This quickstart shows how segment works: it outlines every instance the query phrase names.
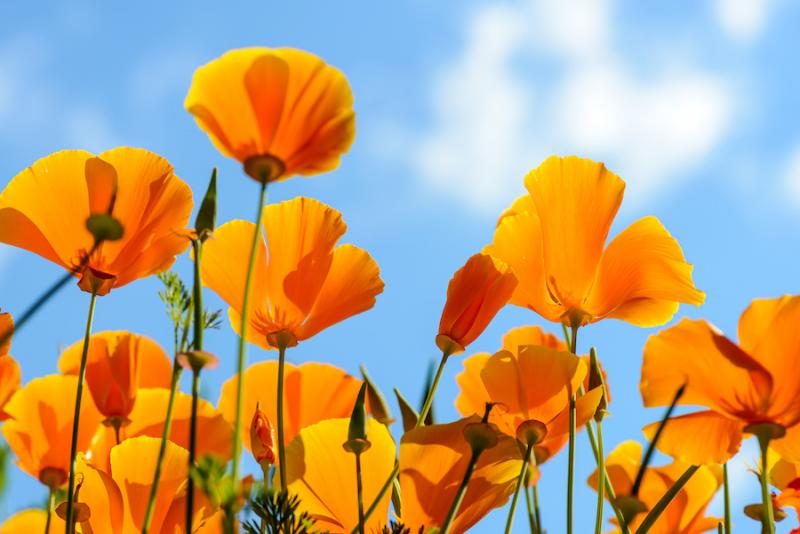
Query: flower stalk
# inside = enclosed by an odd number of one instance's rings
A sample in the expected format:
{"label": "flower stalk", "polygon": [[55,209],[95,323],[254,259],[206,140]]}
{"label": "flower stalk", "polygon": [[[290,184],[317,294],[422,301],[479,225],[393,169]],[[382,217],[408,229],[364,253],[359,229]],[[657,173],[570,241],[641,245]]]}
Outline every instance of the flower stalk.
{"label": "flower stalk", "polygon": [[[526,450],[513,495],[505,527],[505,534],[510,534],[512,530],[514,516],[520,491],[523,484],[525,483],[528,465],[533,454],[534,443],[531,440],[526,446]],[[529,514],[530,512],[530,504],[529,506]]]}
{"label": "flower stalk", "polygon": [[669,505],[675,497],[698,469],[699,465],[692,465],[682,474],[649,512],[636,532],[636,534],[646,534],[654,525],[663,512]]}

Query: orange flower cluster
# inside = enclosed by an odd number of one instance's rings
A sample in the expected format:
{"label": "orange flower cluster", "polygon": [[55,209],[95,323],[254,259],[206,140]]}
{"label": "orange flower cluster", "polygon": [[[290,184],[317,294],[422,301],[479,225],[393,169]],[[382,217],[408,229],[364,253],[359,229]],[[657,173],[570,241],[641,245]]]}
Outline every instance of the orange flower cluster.
{"label": "orange flower cluster", "polygon": [[[770,533],[785,507],[800,510],[800,334],[800,297],[755,300],[740,318],[738,346],[705,321],[686,319],[650,337],[645,347],[640,387],[645,406],[669,406],[668,417],[644,428],[650,449],[625,441],[604,458],[601,424],[612,400],[595,351],[580,356],[577,331],[603,319],[617,319],[642,327],[662,326],[673,318],[681,303],[699,305],[704,301],[678,243],[654,216],[637,220],[608,242],[609,231],[622,201],[625,183],[601,163],[576,157],[550,157],[523,179],[528,192],[500,215],[491,244],[467,260],[450,281],[434,342],[443,355],[419,413],[397,391],[403,422],[400,433],[377,386],[326,363],[289,364],[285,351],[372,307],[385,287],[376,260],[362,248],[340,242],[347,228],[339,211],[307,196],[259,207],[256,221],[233,220],[216,227],[216,172],[193,227],[189,228],[193,194],[166,160],[146,150],[123,147],[96,154],[70,149],[44,157],[12,179],[0,195],[0,242],[31,251],[63,268],[92,297],[85,338],[62,351],[57,373],[21,383],[20,366],[9,356],[13,319],[0,312],[0,418],[3,433],[20,469],[39,480],[51,493],[47,508],[21,511],[2,524],[0,532],[266,532],[299,532],[306,527],[329,532],[466,532],[509,500],[508,533],[521,491],[525,491],[532,533],[545,531],[534,496],[545,475],[539,468],[568,446],[567,532],[572,532],[572,492],[576,434],[585,429],[598,467],[588,483],[599,492],[596,530],[602,529],[605,498],[620,532],[698,533],[717,527],[730,534],[730,518],[706,517],[707,505],[726,479],[720,466],[736,453],[745,434],[757,435],[763,452],[759,472],[764,500],[755,515]],[[184,105],[222,154],[238,161],[264,192],[270,183],[334,170],[355,137],[353,97],[345,75],[312,54],[298,50],[253,48],[228,52],[196,71]],[[191,245],[195,271],[192,292],[166,274],[163,297],[174,326],[172,358],[152,339],[126,331],[91,332],[95,298],[141,278],[165,272]],[[430,411],[447,360],[469,349],[508,303],[527,309],[571,333],[564,342],[535,325],[513,328],[502,339],[497,353],[475,353],[464,359],[455,406],[462,419],[436,424]],[[223,384],[217,405],[199,398],[200,374],[218,359],[203,350],[203,331],[216,321],[201,304],[205,287],[225,301],[232,330],[242,337],[238,372]],[[278,358],[245,366],[245,341],[278,352]],[[244,444],[261,468],[258,478],[238,476],[240,445]],[[675,458],[669,466],[650,466],[652,447]],[[676,403],[704,407],[701,411],[669,418]],[[192,371],[192,395],[179,391],[183,368]],[[64,487],[68,500],[54,502]],[[770,482],[781,492],[772,499]]]}

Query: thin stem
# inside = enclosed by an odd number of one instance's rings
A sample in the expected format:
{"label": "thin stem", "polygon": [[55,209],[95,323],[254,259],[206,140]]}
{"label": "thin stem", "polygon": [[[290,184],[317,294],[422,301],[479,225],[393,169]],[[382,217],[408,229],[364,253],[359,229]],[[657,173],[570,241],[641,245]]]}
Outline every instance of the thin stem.
{"label": "thin stem", "polygon": [[278,467],[279,471],[279,477],[282,491],[287,488],[286,461],[285,453],[284,436],[285,432],[284,425],[284,385],[285,363],[285,357],[286,347],[282,343],[279,348],[278,374],[277,395],[277,439],[278,443],[279,463]]}
{"label": "thin stem", "polygon": [[232,475],[234,481],[238,481],[239,473],[239,465],[242,448],[241,424],[242,422],[243,402],[244,371],[246,359],[247,335],[249,324],[249,302],[253,275],[259,242],[261,238],[261,219],[266,198],[267,180],[261,180],[258,205],[254,222],[255,224],[247,268],[241,314],[241,322],[239,334],[237,366],[237,392],[233,442]]}
{"label": "thin stem", "polygon": [[664,510],[667,508],[674,498],[693,475],[699,467],[698,465],[691,465],[686,470],[661,498],[649,512],[636,532],[636,534],[646,534],[649,530],[656,522]]}
{"label": "thin stem", "polygon": [[775,534],[775,528],[774,515],[771,496],[769,491],[768,472],[767,474],[769,438],[760,434],[758,438],[761,451],[761,472],[759,477],[761,482],[762,502],[762,522],[764,531],[770,534]]}
{"label": "thin stem", "polygon": [[[575,452],[576,420],[576,394],[570,391],[569,404],[569,431],[568,454],[567,506],[567,534],[572,534],[573,516],[573,498],[574,476]],[[572,325],[571,330],[570,351],[577,356],[577,339],[578,327]]]}
{"label": "thin stem", "polygon": [[195,256],[193,278],[193,306],[194,326],[193,330],[194,338],[193,348],[198,351],[203,349],[203,335],[204,331],[203,316],[203,297],[200,270],[202,250],[202,243],[199,239],[192,241],[193,250]]}
{"label": "thin stem", "polygon": [[85,330],[77,387],[74,412],[71,444],[70,453],[70,462],[67,501],[66,524],[66,533],[70,534],[74,527],[73,520],[73,512],[75,485],[75,467],[79,429],[80,412],[88,353],[97,295],[95,290],[91,295]]}
{"label": "thin stem", "polygon": [[365,522],[363,502],[363,489],[362,482],[360,452],[355,452],[356,464],[357,493],[358,505],[358,515],[359,519],[358,528],[360,534],[364,534],[365,530],[364,529]]}
{"label": "thin stem", "polygon": [[731,534],[731,521],[730,498],[728,468],[727,463],[723,463],[724,497],[724,532],[727,534]]}
{"label": "thin stem", "polygon": [[55,487],[50,486],[49,490],[47,510],[46,521],[44,534],[49,534],[50,530],[52,516],[52,512],[54,507],[55,501]]}
{"label": "thin stem", "polygon": [[189,444],[189,458],[188,462],[189,472],[187,481],[186,524],[186,532],[191,534],[192,530],[194,500],[194,493],[195,487],[193,479],[191,475],[191,470],[195,463],[196,447],[197,415],[199,392],[199,385],[200,371],[198,370],[193,372],[192,383],[192,396],[190,425]]}
{"label": "thin stem", "polygon": [[505,534],[511,534],[515,511],[521,487],[524,483],[528,465],[532,454],[534,443],[530,442],[527,446],[524,458],[520,470],[509,510],[505,527]]}
{"label": "thin stem", "polygon": [[533,485],[531,493],[532,493],[534,506],[536,523],[537,529],[537,534],[541,534],[545,531],[542,526],[542,522],[539,503],[538,494],[538,484]]}
{"label": "thin stem", "polygon": [[526,479],[526,483],[524,484],[524,488],[526,500],[526,504],[528,515],[530,531],[531,534],[538,534],[538,529],[536,521],[535,507],[532,501],[531,491]]}
{"label": "thin stem", "polygon": [[417,427],[424,426],[424,422],[431,408],[436,391],[446,363],[450,355],[450,352],[443,352],[442,356],[431,386],[427,394],[417,421]]}
{"label": "thin stem", "polygon": [[601,421],[597,421],[598,453],[598,495],[595,530],[595,534],[601,534],[602,530],[605,495],[606,472],[603,443],[602,426]]}
{"label": "thin stem", "polygon": [[[606,476],[605,485],[605,493],[607,494],[610,505],[615,514],[621,529],[624,534],[630,534],[630,531],[624,516],[615,503],[616,495],[609,478]],[[599,466],[599,461],[598,446],[593,428],[590,421],[585,427],[596,462]],[[579,389],[579,392],[582,392],[582,385]]]}
{"label": "thin stem", "polygon": [[637,497],[646,471],[661,435],[675,408],[678,402],[682,396],[685,390],[685,384],[683,384],[676,392],[670,404],[661,420],[657,429],[644,454],[631,490],[631,495]]}
{"label": "thin stem", "polygon": [[156,497],[158,490],[163,462],[166,452],[167,443],[170,435],[173,416],[174,403],[182,370],[182,368],[176,359],[174,359],[170,390],[160,446],[152,483],[150,489],[146,511],[142,527],[142,534],[146,534],[149,530],[153,515]]}
{"label": "thin stem", "polygon": [[[392,485],[399,472],[399,463],[396,461],[393,469],[386,481],[379,491],[377,495],[365,512],[364,517],[364,521],[367,521],[371,515],[376,509],[384,496]],[[355,534],[358,532],[357,527],[352,529],[350,534]]]}
{"label": "thin stem", "polygon": [[448,534],[452,528],[452,524],[463,500],[465,494],[474,469],[479,457],[484,449],[473,449],[470,460],[463,478],[452,503],[441,529],[441,534]]}

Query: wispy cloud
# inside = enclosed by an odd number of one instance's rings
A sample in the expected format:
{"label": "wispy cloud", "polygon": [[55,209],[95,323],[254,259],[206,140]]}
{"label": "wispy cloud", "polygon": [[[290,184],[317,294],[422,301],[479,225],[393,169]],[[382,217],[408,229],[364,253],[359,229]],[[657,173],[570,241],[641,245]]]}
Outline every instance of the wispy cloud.
{"label": "wispy cloud", "polygon": [[775,4],[775,0],[716,0],[713,4],[714,14],[719,25],[728,36],[740,42],[748,43],[760,36],[767,24],[768,18]]}
{"label": "wispy cloud", "polygon": [[432,93],[433,125],[421,138],[417,159],[420,173],[432,188],[458,196],[479,212],[494,213],[521,190],[523,174],[550,153],[575,153],[604,160],[632,184],[627,195],[641,201],[673,184],[715,150],[728,131],[734,112],[734,87],[725,79],[694,64],[691,57],[671,57],[670,64],[643,69],[614,44],[616,27],[611,2],[601,0],[547,1],[520,1],[480,7],[468,18],[464,48],[436,80]]}

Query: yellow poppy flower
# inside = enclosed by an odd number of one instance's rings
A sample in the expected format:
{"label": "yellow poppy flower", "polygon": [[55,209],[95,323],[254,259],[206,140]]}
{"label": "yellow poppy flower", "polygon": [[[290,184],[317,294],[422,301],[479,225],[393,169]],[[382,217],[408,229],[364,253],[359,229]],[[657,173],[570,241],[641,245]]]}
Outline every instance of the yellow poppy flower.
{"label": "yellow poppy flower", "polygon": [[507,304],[517,284],[516,278],[509,267],[502,262],[488,255],[476,254],[469,258],[465,265],[455,273],[448,286],[446,303],[442,313],[438,334],[436,340],[438,346],[443,352],[454,353],[461,352],[482,333],[500,309]]}
{"label": "yellow poppy flower", "polygon": [[348,82],[342,73],[308,52],[292,49],[249,48],[233,50],[199,68],[194,74],[184,105],[221,153],[241,162],[250,176],[257,180],[262,180],[260,165],[266,165],[268,181],[284,180],[294,175],[312,175],[332,170],[338,166],[340,156],[349,149],[355,135],[355,119],[352,94]]}
{"label": "yellow poppy flower", "polygon": [[[124,424],[134,407],[138,388],[170,388],[172,371],[170,359],[157,343],[146,337],[124,331],[108,331],[91,335],[87,358],[86,383],[98,409],[107,418],[117,418]],[[58,362],[59,370],[65,374],[78,375],[83,347],[82,340],[71,346],[63,352]]]}
{"label": "yellow poppy flower", "polygon": [[[705,515],[707,507],[722,483],[722,469],[718,466],[713,466],[701,466],[692,476],[662,513],[649,532],[656,534],[699,534],[716,528],[722,519]],[[630,496],[642,460],[642,445],[634,441],[627,441],[622,443],[610,453],[606,461],[607,475],[618,499]],[[648,510],[654,506],[681,476],[690,465],[679,462],[674,462],[666,466],[658,467],[648,467],[643,476],[639,492],[637,497]],[[638,528],[646,516],[646,512],[637,515],[628,525],[632,533]],[[588,484],[597,491],[598,474],[596,470],[588,479]],[[618,526],[615,517],[611,522]]]}
{"label": "yellow poppy flower", "polygon": [[[480,422],[480,417],[474,416],[448,424],[429,425],[409,430],[401,439],[399,460],[400,464],[399,480],[402,503],[402,522],[414,532],[421,528],[441,527],[447,515],[470,460],[471,450],[464,436],[464,430],[467,425]],[[453,534],[466,532],[492,510],[504,505],[514,490],[521,466],[522,456],[514,439],[505,436],[500,438],[496,446],[485,450],[479,457],[462,502],[452,524]]]}
{"label": "yellow poppy flower", "polygon": [[[287,362],[285,366],[284,391],[285,398],[284,409],[284,439],[287,444],[304,428],[326,419],[350,417],[362,381],[331,365],[319,363],[306,363],[296,366]],[[244,373],[244,404],[246,414],[251,414],[258,404],[269,421],[277,421],[276,399],[278,361],[264,361],[250,366]],[[223,384],[218,404],[219,410],[228,422],[234,424],[236,404],[236,387],[237,377],[233,376]],[[244,417],[242,423],[242,432],[246,434],[248,417]],[[245,440],[245,446],[250,447],[250,443]]]}
{"label": "yellow poppy flower", "polygon": [[[0,241],[35,253],[71,271],[85,263],[82,270],[73,274],[80,279],[79,286],[86,291],[92,291],[93,284],[99,296],[134,280],[165,271],[190,244],[183,231],[189,219],[193,204],[191,191],[187,184],[174,175],[172,166],[164,159],[154,153],[141,149],[122,147],[103,152],[98,157],[86,151],[74,150],[59,151],[39,160],[13,178],[0,195]],[[103,242],[86,262],[86,256],[93,248],[94,238],[85,225],[89,216],[110,208],[111,213],[122,225],[124,232],[122,239]]]}
{"label": "yellow poppy flower", "polygon": [[[0,527],[0,534],[46,533],[45,528],[47,521],[47,511],[38,508],[20,511],[7,519]],[[65,522],[52,513],[50,527],[50,533],[54,534],[63,532],[66,526]]]}
{"label": "yellow poppy flower", "polygon": [[[800,384],[796,379],[800,370],[800,342],[797,336],[797,326],[800,322],[800,296],[754,300],[741,316],[738,328],[739,346],[706,321],[684,319],[676,325],[650,337],[645,346],[640,388],[645,407],[669,405],[678,389],[685,383],[685,391],[678,404],[702,406],[708,409],[670,418],[657,444],[659,450],[687,463],[724,463],[737,452],[749,424],[771,423],[787,431],[785,437],[771,440],[770,445],[785,458],[793,461],[800,460],[800,408],[797,399],[800,394]],[[644,428],[649,439],[653,436],[657,423]]]}
{"label": "yellow poppy flower", "polygon": [[[349,534],[358,524],[358,506],[355,455],[344,450],[342,444],[348,440],[349,418],[324,420],[301,430],[286,448],[287,470],[287,487],[290,494],[298,496],[301,503],[300,508],[316,520],[315,530]],[[364,503],[371,503],[391,473],[395,462],[395,445],[387,428],[370,417],[367,421],[367,438],[372,445],[361,455],[361,466]],[[386,493],[365,525],[365,532],[378,532],[387,522],[390,494]]]}
{"label": "yellow poppy flower", "polygon": [[511,299],[512,304],[531,309],[546,319],[577,327],[606,318],[616,318],[641,326],[657,326],[669,321],[681,302],[700,305],[705,295],[694,287],[691,276],[692,266],[687,263],[677,242],[654,216],[642,218],[624,230],[605,247],[610,228],[622,200],[625,184],[619,177],[607,170],[603,164],[572,156],[564,158],[552,156],[524,178],[530,199],[520,199],[501,217],[492,243],[484,250],[509,264],[520,281]]}
{"label": "yellow poppy flower", "polygon": [[[21,469],[48,486],[59,487],[67,483],[70,463],[70,450],[77,383],[77,378],[72,376],[52,375],[32,380],[16,393],[4,408],[10,418],[4,422],[2,433],[17,458],[17,463]],[[93,435],[103,419],[89,396],[83,396],[80,408],[81,412],[77,440],[77,451],[87,451]]]}
{"label": "yellow poppy flower", "polygon": [[[262,220],[266,243],[259,242],[250,301],[248,340],[266,349],[277,348],[278,337],[287,338],[289,347],[311,337],[327,327],[371,308],[384,286],[378,266],[366,251],[348,244],[335,246],[347,229],[339,212],[315,200],[299,197],[292,200],[266,206]],[[246,263],[255,227],[253,223],[237,220],[221,225],[214,233],[214,237],[205,243],[203,251],[202,276],[206,286],[215,291],[229,306],[229,319],[237,334],[241,324],[242,303],[247,267]]]}

